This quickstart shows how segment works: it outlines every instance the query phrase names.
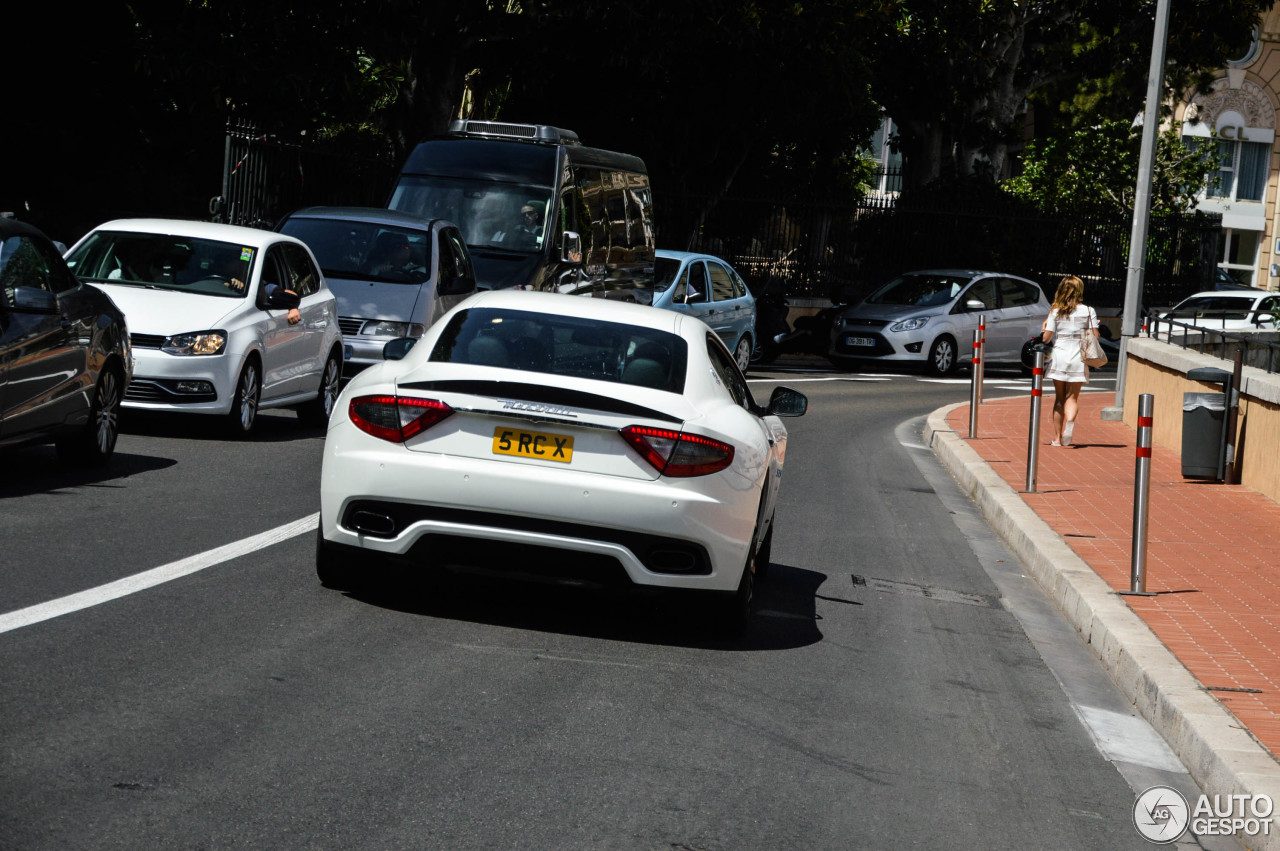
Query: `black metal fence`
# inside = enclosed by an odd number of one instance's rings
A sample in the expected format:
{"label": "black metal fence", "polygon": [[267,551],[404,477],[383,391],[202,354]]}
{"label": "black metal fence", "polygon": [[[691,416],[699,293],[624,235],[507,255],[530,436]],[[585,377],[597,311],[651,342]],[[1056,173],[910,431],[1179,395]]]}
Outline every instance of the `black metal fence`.
{"label": "black metal fence", "polygon": [[293,141],[260,132],[251,122],[229,121],[227,125],[222,192],[210,201],[210,214],[213,221],[256,227],[269,228],[283,216],[300,207],[311,205],[346,205],[382,207],[386,203],[397,164],[388,160],[355,155],[318,146],[299,134]]}
{"label": "black metal fence", "polygon": [[[1022,275],[1049,287],[1063,274],[1077,274],[1087,282],[1086,297],[1091,305],[1119,308],[1123,304],[1131,223],[1127,217],[1041,215],[1011,200],[972,199],[958,193],[950,198],[899,203],[896,195],[874,195],[860,200],[729,196],[713,204],[708,196],[663,194],[660,185],[654,195],[659,247],[705,251],[729,259],[756,292],[781,289],[787,296],[852,301],[900,272],[926,268],[982,268]],[[390,160],[335,151],[298,137],[291,141],[259,132],[251,123],[227,123],[222,193],[210,203],[210,216],[216,221],[268,228],[291,210],[314,204],[384,206],[399,164]],[[1147,306],[1169,306],[1194,291],[1211,288],[1221,236],[1221,218],[1215,215],[1151,218],[1143,300]]]}
{"label": "black metal fence", "polygon": [[[980,268],[1027,276],[1051,289],[1060,275],[1075,274],[1086,280],[1089,303],[1103,307],[1122,307],[1127,274],[1131,221],[1124,217],[1087,216],[1046,216],[1004,202],[899,204],[893,196],[869,197],[858,202],[759,198],[725,198],[706,210],[706,196],[667,197],[658,192],[656,206],[661,246],[719,254],[734,263],[755,292],[780,285],[788,296],[851,301],[903,271],[927,268]],[[1144,301],[1149,305],[1169,306],[1191,292],[1212,287],[1221,232],[1220,215],[1195,214],[1178,217],[1153,217],[1150,223]]]}

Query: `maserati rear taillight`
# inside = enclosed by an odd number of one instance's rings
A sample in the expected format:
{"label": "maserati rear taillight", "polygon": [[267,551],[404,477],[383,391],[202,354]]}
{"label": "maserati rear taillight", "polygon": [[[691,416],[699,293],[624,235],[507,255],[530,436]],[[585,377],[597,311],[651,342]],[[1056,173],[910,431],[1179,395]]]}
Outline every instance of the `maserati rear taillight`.
{"label": "maserati rear taillight", "polygon": [[685,434],[673,430],[640,426],[630,426],[620,430],[620,434],[642,457],[662,475],[673,477],[689,477],[705,475],[727,468],[732,462],[735,449],[729,444],[699,435]]}
{"label": "maserati rear taillight", "polygon": [[349,407],[349,418],[357,428],[375,437],[392,442],[403,442],[453,414],[453,409],[445,403],[436,400],[412,397],[402,397],[390,395],[361,396],[352,400]]}

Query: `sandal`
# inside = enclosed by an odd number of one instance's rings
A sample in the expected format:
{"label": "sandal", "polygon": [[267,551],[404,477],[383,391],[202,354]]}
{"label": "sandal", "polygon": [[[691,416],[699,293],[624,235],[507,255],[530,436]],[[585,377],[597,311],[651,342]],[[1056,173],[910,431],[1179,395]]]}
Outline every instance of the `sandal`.
{"label": "sandal", "polygon": [[1056,440],[1055,440],[1050,443],[1051,446],[1059,447],[1062,446],[1062,445],[1063,444]]}
{"label": "sandal", "polygon": [[1062,436],[1062,445],[1066,446],[1071,445],[1074,427],[1074,422],[1069,422],[1064,425]]}

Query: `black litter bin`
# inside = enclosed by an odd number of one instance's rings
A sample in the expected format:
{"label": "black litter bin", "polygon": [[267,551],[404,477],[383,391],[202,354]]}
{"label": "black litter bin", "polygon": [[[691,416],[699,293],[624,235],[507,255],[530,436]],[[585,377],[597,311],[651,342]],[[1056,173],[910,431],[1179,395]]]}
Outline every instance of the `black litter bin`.
{"label": "black litter bin", "polygon": [[1187,478],[1201,478],[1218,479],[1222,477],[1219,465],[1222,458],[1222,439],[1226,408],[1226,393],[1193,392],[1184,394],[1182,429],[1182,477]]}

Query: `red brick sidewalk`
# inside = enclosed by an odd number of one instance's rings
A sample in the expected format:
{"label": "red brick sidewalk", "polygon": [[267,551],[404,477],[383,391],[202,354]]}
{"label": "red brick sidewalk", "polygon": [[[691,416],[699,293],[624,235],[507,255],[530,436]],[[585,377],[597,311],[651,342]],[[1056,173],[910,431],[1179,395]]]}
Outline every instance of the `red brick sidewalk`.
{"label": "red brick sidewalk", "polygon": [[[1274,755],[1280,755],[1280,504],[1245,487],[1182,478],[1179,449],[1157,445],[1152,452],[1146,589],[1157,597],[1122,597],[1176,657]],[[1047,389],[1043,400],[1036,493],[1019,495],[1115,591],[1130,589],[1136,432],[1125,424],[1100,420],[1100,409],[1114,403],[1113,393],[1083,393],[1072,447],[1050,447],[1052,392]],[[1030,397],[985,401],[979,408],[978,438],[966,441],[1016,492],[1025,488]],[[969,406],[963,405],[949,413],[947,423],[960,437],[969,437]]]}

